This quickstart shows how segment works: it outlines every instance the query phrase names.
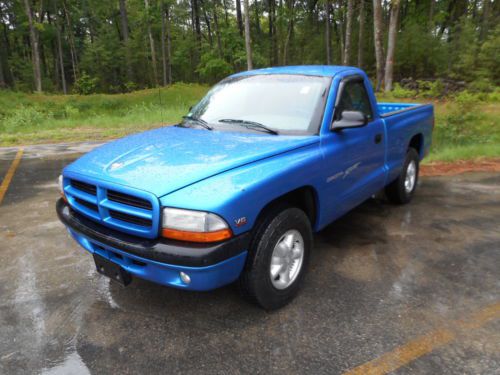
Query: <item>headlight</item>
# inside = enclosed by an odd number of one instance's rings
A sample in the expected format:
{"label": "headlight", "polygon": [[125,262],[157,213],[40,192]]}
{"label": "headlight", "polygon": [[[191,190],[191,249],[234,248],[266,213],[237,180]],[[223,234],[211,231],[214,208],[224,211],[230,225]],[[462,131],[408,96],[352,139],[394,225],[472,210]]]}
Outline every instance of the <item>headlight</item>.
{"label": "headlight", "polygon": [[231,237],[232,233],[226,222],[220,217],[212,213],[174,208],[163,208],[162,233],[163,237],[179,240],[195,242],[214,242],[224,240]]}

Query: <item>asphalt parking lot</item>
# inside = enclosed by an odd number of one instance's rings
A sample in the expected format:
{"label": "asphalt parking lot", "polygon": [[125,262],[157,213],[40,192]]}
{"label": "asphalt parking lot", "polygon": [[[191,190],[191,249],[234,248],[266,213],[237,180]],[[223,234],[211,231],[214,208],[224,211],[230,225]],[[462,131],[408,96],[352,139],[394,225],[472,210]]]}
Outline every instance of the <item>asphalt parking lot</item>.
{"label": "asphalt parking lot", "polygon": [[61,169],[93,144],[27,147],[22,155],[18,149],[0,149],[0,177],[5,194],[0,196],[0,374],[207,373],[375,374],[391,372],[398,374],[500,374],[500,174],[471,173],[452,177],[422,178],[415,199],[410,205],[397,207],[378,200],[368,201],[315,236],[315,250],[304,287],[296,300],[278,312],[267,313],[243,301],[233,285],[209,293],[194,293],[166,288],[137,279],[125,289],[96,273],[92,258],[74,243],[56,217],[54,205],[58,197],[56,181]]}

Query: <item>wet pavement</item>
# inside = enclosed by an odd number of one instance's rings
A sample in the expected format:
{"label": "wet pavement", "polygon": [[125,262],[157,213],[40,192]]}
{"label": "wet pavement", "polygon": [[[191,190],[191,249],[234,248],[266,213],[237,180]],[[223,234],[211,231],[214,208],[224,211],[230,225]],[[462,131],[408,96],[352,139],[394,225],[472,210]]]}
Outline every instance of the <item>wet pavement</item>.
{"label": "wet pavement", "polygon": [[[381,373],[391,370],[398,374],[430,373],[500,374],[500,174],[468,174],[452,177],[422,178],[416,197],[410,205],[397,207],[378,200],[368,201],[315,236],[315,248],[308,275],[301,293],[290,305],[276,312],[267,313],[243,301],[233,285],[209,293],[195,293],[171,289],[136,279],[129,287],[123,288],[97,274],[91,257],[74,243],[55,216],[54,204],[58,197],[56,180],[62,167],[94,144],[50,147],[42,146],[27,149],[0,208],[0,374],[211,373],[288,373],[337,374],[354,370],[350,373]],[[17,149],[0,149],[0,179],[6,174]]]}

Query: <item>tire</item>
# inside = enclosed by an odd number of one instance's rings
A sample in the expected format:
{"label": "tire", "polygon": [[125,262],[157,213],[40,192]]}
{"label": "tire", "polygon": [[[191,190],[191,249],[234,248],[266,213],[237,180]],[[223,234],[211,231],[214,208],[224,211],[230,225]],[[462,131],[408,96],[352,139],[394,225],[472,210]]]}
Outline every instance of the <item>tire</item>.
{"label": "tire", "polygon": [[[269,211],[256,227],[249,251],[245,267],[239,280],[240,290],[244,297],[268,311],[277,309],[287,304],[295,297],[298,292],[308,265],[313,240],[311,224],[306,214],[298,208],[282,206]],[[298,258],[302,242],[302,258]],[[285,277],[288,272],[289,285]],[[287,246],[293,241],[293,247]],[[278,276],[272,278],[272,272]],[[282,273],[277,273],[278,270],[283,270]],[[270,264],[273,260],[272,270]]]}
{"label": "tire", "polygon": [[[409,148],[400,174],[398,178],[388,185],[386,186],[385,191],[386,196],[393,204],[407,204],[412,198],[417,187],[419,172],[419,156],[417,152],[414,148]],[[413,174],[413,180],[411,177]]]}

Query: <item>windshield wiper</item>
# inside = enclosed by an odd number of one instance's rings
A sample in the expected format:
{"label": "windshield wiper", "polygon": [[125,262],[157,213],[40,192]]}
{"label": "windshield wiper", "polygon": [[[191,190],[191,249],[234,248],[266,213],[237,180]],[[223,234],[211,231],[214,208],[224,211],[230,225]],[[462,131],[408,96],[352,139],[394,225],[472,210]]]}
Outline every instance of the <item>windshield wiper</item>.
{"label": "windshield wiper", "polygon": [[213,130],[213,128],[212,127],[208,125],[208,123],[204,120],[203,119],[188,115],[181,117],[185,120],[195,122],[203,127],[208,130]]}
{"label": "windshield wiper", "polygon": [[250,129],[258,130],[262,130],[270,134],[276,135],[280,134],[275,130],[270,128],[260,123],[248,120],[238,119],[220,119],[219,122],[224,123],[231,123],[240,124]]}

